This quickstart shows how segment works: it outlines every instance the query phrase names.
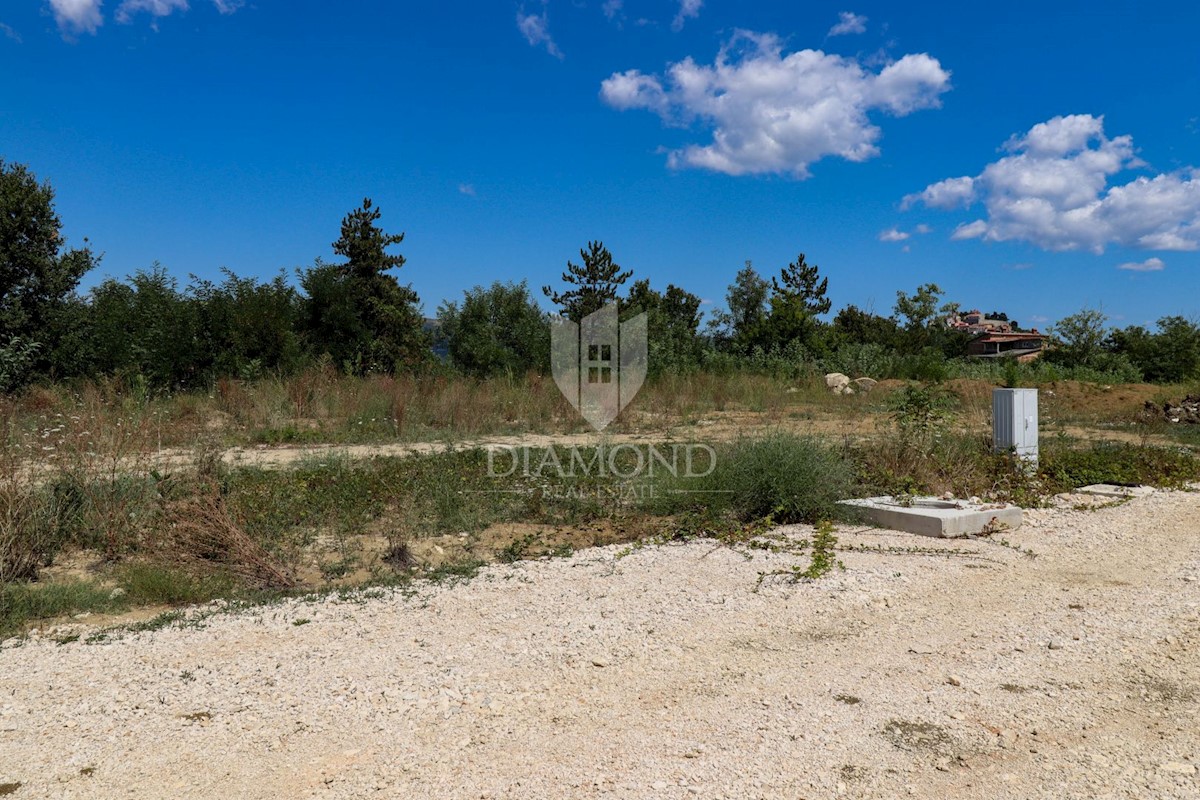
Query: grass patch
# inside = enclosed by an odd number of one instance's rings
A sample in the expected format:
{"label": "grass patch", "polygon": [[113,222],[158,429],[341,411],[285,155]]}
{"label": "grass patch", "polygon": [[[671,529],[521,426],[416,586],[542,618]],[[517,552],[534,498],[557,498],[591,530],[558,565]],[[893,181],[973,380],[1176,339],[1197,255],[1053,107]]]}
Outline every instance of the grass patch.
{"label": "grass patch", "polygon": [[116,575],[121,586],[125,591],[128,602],[139,605],[179,605],[204,603],[220,597],[228,597],[236,591],[235,581],[230,577],[221,575],[207,576],[195,576],[181,570],[150,563],[132,563],[119,567]]}
{"label": "grass patch", "polygon": [[112,597],[112,590],[87,581],[71,581],[58,583],[46,583],[12,582],[0,585],[0,638],[16,634],[30,621],[43,620],[86,612],[97,613],[112,613],[127,610],[129,604],[126,598]]}
{"label": "grass patch", "polygon": [[1200,479],[1200,459],[1187,449],[1112,443],[1098,443],[1086,448],[1052,450],[1042,461],[1040,471],[1057,492],[1097,483],[1124,485],[1147,485],[1165,488],[1180,488],[1186,484]]}

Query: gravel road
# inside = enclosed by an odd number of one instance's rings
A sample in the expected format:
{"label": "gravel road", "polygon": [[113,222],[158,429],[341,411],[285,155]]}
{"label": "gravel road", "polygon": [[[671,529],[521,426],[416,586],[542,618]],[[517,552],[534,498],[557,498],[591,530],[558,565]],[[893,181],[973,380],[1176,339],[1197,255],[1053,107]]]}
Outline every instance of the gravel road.
{"label": "gravel road", "polygon": [[1037,558],[991,542],[943,542],[877,531],[839,532],[845,545],[935,548],[943,553],[844,552],[845,569],[813,584],[759,576],[806,560],[785,553],[741,552],[707,543],[587,550],[563,559],[490,567],[468,584],[279,605],[232,613],[197,610],[201,623],[60,645],[63,629],[0,649],[0,780],[15,798],[592,798],[897,798],[1197,798],[1200,788],[1200,494],[1166,492],[1100,510],[1076,510],[1071,500],[1027,515],[1027,525],[1007,537]]}

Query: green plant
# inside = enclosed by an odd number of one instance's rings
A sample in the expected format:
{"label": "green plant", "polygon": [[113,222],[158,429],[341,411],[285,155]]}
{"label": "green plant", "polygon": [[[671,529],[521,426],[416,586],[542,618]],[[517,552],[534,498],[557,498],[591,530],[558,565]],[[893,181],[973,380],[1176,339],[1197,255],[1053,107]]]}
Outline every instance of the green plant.
{"label": "green plant", "polygon": [[904,444],[923,453],[928,453],[938,438],[948,430],[954,421],[957,398],[943,386],[931,385],[908,384],[889,398],[888,404],[892,421],[901,440]]}
{"label": "green plant", "polygon": [[847,512],[838,502],[855,495],[854,469],[841,451],[817,440],[780,431],[757,438],[742,439],[715,447],[716,456],[711,473],[701,478],[664,479],[656,488],[661,500],[654,508],[661,513],[678,513],[702,509],[709,515],[720,515],[726,508],[744,522],[770,517],[781,524],[840,518]]}
{"label": "green plant", "polygon": [[806,569],[797,574],[801,577],[815,580],[825,575],[835,568],[844,569],[844,565],[833,555],[838,543],[832,523],[825,521],[817,523],[810,545],[810,563]]}

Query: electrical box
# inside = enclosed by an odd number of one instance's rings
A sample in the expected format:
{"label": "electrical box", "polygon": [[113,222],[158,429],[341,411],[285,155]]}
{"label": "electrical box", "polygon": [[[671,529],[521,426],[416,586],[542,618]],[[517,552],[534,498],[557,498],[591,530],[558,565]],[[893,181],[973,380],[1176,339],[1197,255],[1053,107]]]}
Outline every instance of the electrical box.
{"label": "electrical box", "polygon": [[1017,456],[1036,465],[1038,458],[1038,389],[993,389],[993,437],[994,447],[997,452],[1015,452]]}

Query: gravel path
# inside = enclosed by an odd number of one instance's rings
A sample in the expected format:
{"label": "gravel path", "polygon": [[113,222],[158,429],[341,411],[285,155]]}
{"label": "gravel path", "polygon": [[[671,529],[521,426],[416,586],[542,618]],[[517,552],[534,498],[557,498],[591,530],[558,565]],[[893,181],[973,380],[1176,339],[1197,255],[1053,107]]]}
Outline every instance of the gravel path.
{"label": "gravel path", "polygon": [[1038,553],[1036,559],[991,542],[948,543],[883,532],[840,532],[843,543],[943,549],[944,554],[844,553],[845,570],[813,584],[769,578],[756,590],[759,574],[806,560],[757,550],[748,556],[710,543],[583,551],[572,558],[489,568],[469,584],[347,600],[300,602],[206,617],[200,627],[174,627],[91,643],[36,639],[0,650],[0,783],[20,783],[12,797],[183,798],[482,798],[744,798],[902,797],[1021,798],[1200,798],[1200,494],[1162,493],[1095,512],[1060,508],[1028,513],[1028,524],[1007,538]]}

